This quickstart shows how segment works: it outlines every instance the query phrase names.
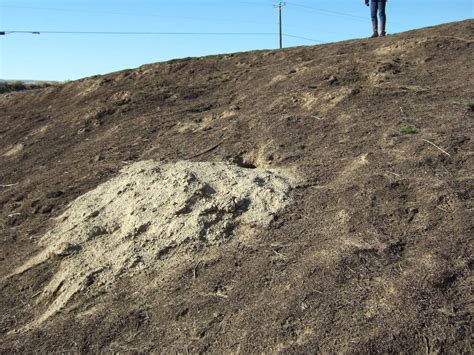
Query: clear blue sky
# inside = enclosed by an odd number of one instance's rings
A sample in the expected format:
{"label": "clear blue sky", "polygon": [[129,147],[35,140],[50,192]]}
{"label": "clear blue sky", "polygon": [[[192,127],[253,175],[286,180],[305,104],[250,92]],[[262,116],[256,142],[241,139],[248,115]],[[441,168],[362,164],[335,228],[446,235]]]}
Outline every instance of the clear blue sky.
{"label": "clear blue sky", "polygon": [[[276,0],[106,0],[0,0],[0,31],[78,31],[135,32],[278,33],[278,11],[272,7]],[[0,79],[58,80],[75,79],[96,74],[101,74],[174,58],[278,47],[278,35],[116,35],[94,34],[44,34],[39,35],[25,34],[11,34],[0,37]],[[329,42],[369,36],[370,32],[369,11],[362,0],[296,0],[287,2],[287,6],[283,9],[284,33],[291,35]],[[388,33],[394,33],[427,26],[466,19],[473,17],[473,0],[388,0]],[[316,44],[303,39],[284,37],[284,47]]]}

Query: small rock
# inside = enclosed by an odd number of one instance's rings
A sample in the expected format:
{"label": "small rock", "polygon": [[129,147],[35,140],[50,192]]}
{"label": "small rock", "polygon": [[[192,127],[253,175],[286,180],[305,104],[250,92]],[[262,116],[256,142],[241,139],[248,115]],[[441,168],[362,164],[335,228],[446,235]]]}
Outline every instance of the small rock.
{"label": "small rock", "polygon": [[360,93],[360,89],[358,88],[353,88],[355,89],[351,89],[350,94],[352,96],[354,96]]}
{"label": "small rock", "polygon": [[17,195],[19,196],[15,197],[13,201],[16,202],[20,202],[24,200],[25,196],[21,194],[22,195]]}
{"label": "small rock", "polygon": [[54,206],[49,204],[47,205],[42,208],[41,208],[40,212],[43,214],[47,214],[51,212],[52,212],[52,211],[54,207]]}
{"label": "small rock", "polygon": [[99,236],[107,234],[107,229],[103,227],[99,226],[93,226],[91,230],[89,231],[88,235],[90,239],[93,239]]}
{"label": "small rock", "polygon": [[62,242],[52,250],[52,253],[57,256],[62,257],[70,255],[80,250],[82,248],[78,245],[77,245],[67,242]]}
{"label": "small rock", "polygon": [[97,209],[96,211],[94,211],[87,217],[89,218],[93,218],[97,217],[100,213]]}
{"label": "small rock", "polygon": [[37,200],[32,201],[30,206],[33,207],[40,205],[40,200],[36,199]]}
{"label": "small rock", "polygon": [[103,158],[101,155],[102,154],[99,154],[95,156],[93,160],[94,162],[98,162],[104,159]]}
{"label": "small rock", "polygon": [[80,134],[88,133],[91,132],[91,129],[87,127],[85,128],[79,129],[77,133]]}
{"label": "small rock", "polygon": [[35,205],[33,208],[32,214],[33,212],[33,214],[37,214],[41,211],[42,205]]}
{"label": "small rock", "polygon": [[338,82],[338,78],[336,76],[332,75],[327,79],[327,80],[330,85],[334,85],[333,84]]}

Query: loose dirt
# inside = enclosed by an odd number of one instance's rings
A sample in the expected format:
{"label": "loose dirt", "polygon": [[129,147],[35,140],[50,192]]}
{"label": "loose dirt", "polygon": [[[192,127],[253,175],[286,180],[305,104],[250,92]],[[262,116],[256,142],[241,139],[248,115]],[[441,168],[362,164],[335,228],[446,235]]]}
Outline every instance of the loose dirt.
{"label": "loose dirt", "polygon": [[[8,278],[22,273],[54,257],[62,258],[60,268],[43,291],[39,300],[52,299],[47,310],[28,326],[29,329],[40,324],[63,308],[71,297],[95,283],[103,288],[114,284],[118,277],[152,268],[166,268],[167,264],[180,263],[193,259],[193,251],[221,242],[234,236],[236,230],[244,226],[246,237],[253,233],[251,228],[259,228],[268,226],[276,213],[290,202],[289,194],[291,183],[296,181],[294,177],[281,170],[247,169],[228,164],[211,162],[205,163],[181,162],[166,164],[145,161],[135,163],[121,170],[120,175],[77,198],[67,210],[58,219],[57,226],[42,237],[40,243],[45,249],[12,273]],[[172,255],[173,263],[168,260]]]}

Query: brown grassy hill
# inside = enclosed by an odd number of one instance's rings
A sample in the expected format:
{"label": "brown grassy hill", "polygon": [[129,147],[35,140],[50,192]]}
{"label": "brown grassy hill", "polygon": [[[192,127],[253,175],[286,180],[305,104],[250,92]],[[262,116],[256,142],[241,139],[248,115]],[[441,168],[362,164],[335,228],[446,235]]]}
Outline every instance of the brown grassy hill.
{"label": "brown grassy hill", "polygon": [[57,84],[56,82],[35,81],[7,80],[0,80],[0,94],[10,92],[22,91],[35,89],[44,88]]}
{"label": "brown grassy hill", "polygon": [[[0,94],[0,351],[154,351],[166,353],[353,352],[471,352],[473,265],[473,93],[474,21],[470,20],[372,40],[357,40],[325,45],[176,60],[29,91]],[[45,292],[48,284],[85,250],[71,248],[45,254],[44,235],[62,221],[71,202],[119,174],[119,170],[143,159],[169,164],[182,161],[223,162],[261,173],[276,168],[299,177],[290,193],[292,201],[274,215],[270,224],[230,230],[226,238],[212,243],[202,238],[186,251],[169,250],[158,256],[161,267],[143,267],[119,275],[112,283],[95,282],[110,268],[107,262],[74,291],[56,313],[37,322],[71,281],[66,276],[51,293]],[[164,184],[162,189],[172,196],[177,185]],[[107,252],[91,249],[97,258],[107,258]],[[46,257],[36,264],[31,262],[38,254]],[[100,232],[102,240],[115,236]]]}

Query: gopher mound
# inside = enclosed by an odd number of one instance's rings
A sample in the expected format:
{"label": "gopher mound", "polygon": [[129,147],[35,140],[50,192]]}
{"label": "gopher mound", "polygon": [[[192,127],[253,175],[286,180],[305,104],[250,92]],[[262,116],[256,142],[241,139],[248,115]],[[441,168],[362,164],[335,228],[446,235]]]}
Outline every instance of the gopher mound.
{"label": "gopher mound", "polygon": [[143,161],[125,167],[118,176],[76,199],[59,219],[56,227],[44,235],[42,240],[45,250],[15,271],[12,275],[19,274],[53,257],[63,258],[59,270],[42,292],[41,299],[51,302],[46,311],[30,326],[38,325],[63,308],[72,296],[94,284],[106,287],[122,275],[149,268],[162,267],[169,256],[187,257],[200,248],[222,242],[236,234],[237,227],[245,224],[247,233],[251,233],[252,229],[269,225],[275,213],[290,202],[289,193],[293,177],[281,170],[247,169],[225,163],[205,162],[183,162],[165,164],[149,161]]}

